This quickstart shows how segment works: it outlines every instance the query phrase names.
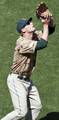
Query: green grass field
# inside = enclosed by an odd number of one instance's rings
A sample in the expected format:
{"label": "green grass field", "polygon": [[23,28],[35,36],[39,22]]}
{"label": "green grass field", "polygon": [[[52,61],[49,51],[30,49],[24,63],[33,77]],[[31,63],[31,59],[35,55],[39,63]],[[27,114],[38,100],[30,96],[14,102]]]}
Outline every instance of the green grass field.
{"label": "green grass field", "polygon": [[[12,63],[13,55],[16,39],[17,39],[19,35],[16,31],[16,25],[17,21],[21,18],[28,18],[31,16],[33,17],[33,21],[37,29],[42,29],[42,27],[40,21],[37,20],[35,13],[35,9],[38,3],[40,3],[41,0],[29,0],[0,0],[0,119],[9,112],[13,110],[13,107],[10,96],[7,86],[6,80],[10,70],[10,67]],[[55,17],[56,25],[56,30],[54,34],[49,36],[48,41],[49,39],[48,47],[40,51],[38,51],[37,58],[36,69],[32,75],[32,77],[34,84],[36,84],[37,87],[40,93],[40,95],[43,107],[41,112],[39,115],[38,119],[43,117],[46,116],[47,113],[54,112],[59,112],[59,1],[57,0],[43,0],[46,2],[50,9],[53,13]]]}

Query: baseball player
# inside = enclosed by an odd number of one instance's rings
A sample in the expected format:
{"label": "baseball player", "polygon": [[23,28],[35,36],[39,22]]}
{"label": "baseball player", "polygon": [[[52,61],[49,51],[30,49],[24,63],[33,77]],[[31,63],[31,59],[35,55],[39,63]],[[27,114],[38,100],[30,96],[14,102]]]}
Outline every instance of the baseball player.
{"label": "baseball player", "polygon": [[[35,87],[31,79],[31,75],[33,70],[35,66],[36,61],[36,57],[37,51],[42,49],[46,47],[48,42],[48,38],[49,30],[48,28],[49,24],[49,19],[44,19],[43,22],[43,32],[41,31],[36,31],[36,30],[33,24],[32,18],[27,19],[29,20],[24,19],[20,19],[17,24],[17,30],[20,34],[20,36],[17,40],[16,42],[16,46],[14,52],[13,63],[11,67],[11,72],[8,76],[7,81],[7,83],[11,97],[14,108],[14,110],[6,115],[6,116],[1,119],[2,120],[16,120],[24,118],[26,115],[26,119],[29,120],[36,120],[37,117],[42,107],[42,106],[38,90],[37,91],[36,85]],[[41,19],[43,19],[42,17]]]}

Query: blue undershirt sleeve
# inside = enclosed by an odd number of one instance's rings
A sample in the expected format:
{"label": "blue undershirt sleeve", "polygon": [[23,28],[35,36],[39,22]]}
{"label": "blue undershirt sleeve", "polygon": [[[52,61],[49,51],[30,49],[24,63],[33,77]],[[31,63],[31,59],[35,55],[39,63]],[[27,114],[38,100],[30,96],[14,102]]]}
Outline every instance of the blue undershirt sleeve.
{"label": "blue undershirt sleeve", "polygon": [[36,50],[39,50],[44,48],[47,47],[47,43],[49,42],[41,38],[38,42],[37,40]]}

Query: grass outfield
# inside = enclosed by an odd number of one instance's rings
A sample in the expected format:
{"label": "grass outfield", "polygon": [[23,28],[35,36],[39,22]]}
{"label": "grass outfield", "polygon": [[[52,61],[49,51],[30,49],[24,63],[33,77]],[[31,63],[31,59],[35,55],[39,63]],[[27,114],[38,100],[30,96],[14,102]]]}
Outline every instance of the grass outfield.
{"label": "grass outfield", "polygon": [[[0,119],[9,112],[13,110],[13,108],[9,92],[7,87],[6,80],[10,70],[10,68],[12,61],[13,55],[16,39],[17,39],[19,35],[16,31],[16,24],[18,19],[21,18],[29,18],[29,16],[31,16],[33,17],[33,21],[37,29],[42,29],[42,27],[40,21],[37,20],[35,13],[35,9],[37,5],[41,0],[6,0],[0,0]],[[55,17],[56,25],[56,30],[54,34],[49,36],[49,40],[48,47],[38,52],[37,58],[36,69],[33,74],[32,77],[33,81],[36,85],[39,91],[43,107],[41,112],[39,115],[38,119],[43,117],[46,116],[47,113],[54,112],[59,112],[59,35],[59,1],[57,0],[45,0],[45,1],[49,7],[52,11]]]}

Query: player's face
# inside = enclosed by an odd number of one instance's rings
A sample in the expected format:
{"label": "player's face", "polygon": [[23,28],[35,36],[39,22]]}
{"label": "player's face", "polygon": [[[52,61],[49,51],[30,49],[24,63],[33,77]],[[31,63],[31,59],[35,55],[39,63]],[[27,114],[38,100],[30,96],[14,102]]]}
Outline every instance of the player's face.
{"label": "player's face", "polygon": [[30,22],[30,24],[26,25],[23,29],[22,31],[25,32],[30,32],[28,33],[33,32],[35,31],[35,26],[34,28],[33,22]]}

